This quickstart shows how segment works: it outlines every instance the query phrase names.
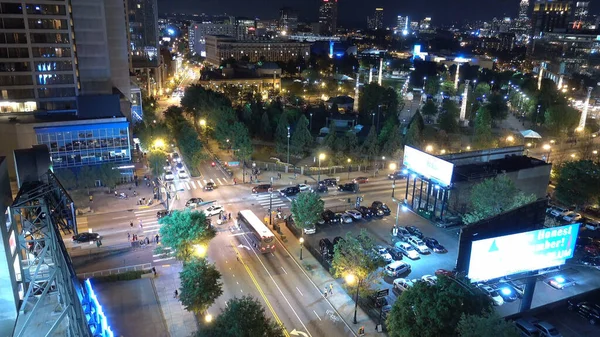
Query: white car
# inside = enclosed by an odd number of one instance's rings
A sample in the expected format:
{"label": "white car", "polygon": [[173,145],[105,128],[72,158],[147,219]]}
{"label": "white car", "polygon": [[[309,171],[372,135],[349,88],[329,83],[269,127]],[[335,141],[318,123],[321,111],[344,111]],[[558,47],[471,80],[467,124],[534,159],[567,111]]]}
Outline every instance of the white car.
{"label": "white car", "polygon": [[300,190],[300,192],[312,192],[312,188],[309,185],[305,184],[298,184],[298,186],[297,186]]}
{"label": "white car", "polygon": [[411,236],[406,239],[406,242],[410,244],[412,246],[421,254],[428,254],[431,252],[429,248],[422,240],[415,236]]}
{"label": "white car", "polygon": [[565,215],[565,214],[569,212],[569,210],[567,209],[562,208],[558,207],[555,206],[550,212],[551,215],[555,217],[561,217]]}
{"label": "white car", "polygon": [[362,214],[356,210],[348,210],[344,212],[353,218],[354,220],[358,220],[362,219]]}
{"label": "white car", "polygon": [[348,214],[345,213],[341,215],[341,218],[342,222],[346,224],[354,222],[353,221],[353,217]]}
{"label": "white car", "polygon": [[179,170],[178,175],[179,179],[185,179],[189,178],[189,176],[185,170]]}
{"label": "white car", "polygon": [[393,283],[394,288],[399,289],[397,290],[403,291],[407,290],[414,286],[415,281],[405,278],[398,278],[394,280]]}
{"label": "white car", "polygon": [[211,216],[218,215],[223,212],[224,213],[225,211],[223,206],[214,205],[209,207],[205,210],[205,214],[208,216]]}
{"label": "white car", "polygon": [[435,285],[437,281],[437,276],[433,275],[425,275],[421,277],[421,280],[426,283],[430,285]]}
{"label": "white car", "polygon": [[577,213],[573,211],[569,211],[563,216],[563,220],[570,222],[573,222],[581,220],[582,218],[581,214]]}
{"label": "white car", "polygon": [[171,167],[170,165],[167,165],[162,168],[166,171],[164,172],[170,172],[172,168]]}
{"label": "white car", "polygon": [[479,284],[478,287],[480,289],[491,299],[494,305],[499,306],[505,303],[503,299],[498,292],[498,291],[487,285],[481,284]]}
{"label": "white car", "polygon": [[378,246],[374,248],[375,252],[382,257],[385,262],[389,263],[393,261],[393,259],[385,247],[381,246]]}
{"label": "white car", "polygon": [[408,243],[399,241],[395,243],[395,247],[399,249],[404,255],[413,260],[419,259],[420,258],[420,254],[409,244]]}
{"label": "white car", "polygon": [[174,175],[171,173],[169,173],[165,175],[165,181],[173,181],[174,179]]}

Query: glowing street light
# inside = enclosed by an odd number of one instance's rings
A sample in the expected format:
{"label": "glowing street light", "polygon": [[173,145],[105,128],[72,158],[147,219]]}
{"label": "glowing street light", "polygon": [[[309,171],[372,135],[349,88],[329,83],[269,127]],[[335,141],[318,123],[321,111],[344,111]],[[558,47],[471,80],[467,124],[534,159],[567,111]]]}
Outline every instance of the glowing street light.
{"label": "glowing street light", "polygon": [[349,274],[344,277],[348,285],[356,284],[356,288],[355,307],[353,323],[357,325],[357,318],[356,320],[357,312],[358,297],[359,291],[360,281],[356,276],[352,274]]}
{"label": "glowing street light", "polygon": [[395,163],[391,163],[389,166],[389,168],[390,170],[395,171],[397,168],[397,164]]}
{"label": "glowing street light", "polygon": [[212,322],[213,317],[212,316],[211,314],[207,313],[205,316],[205,322],[208,323]]}
{"label": "glowing street light", "polygon": [[506,139],[506,141],[510,143],[514,142],[515,139],[514,138],[512,135],[509,135]]}
{"label": "glowing street light", "polygon": [[303,248],[304,239],[302,236],[299,240],[300,244],[300,260],[302,260],[302,256]]}
{"label": "glowing street light", "polygon": [[205,245],[199,244],[197,244],[193,246],[195,251],[198,256],[202,257],[206,256],[207,251],[207,247]]}
{"label": "glowing street light", "polygon": [[205,119],[201,119],[200,122],[200,126],[205,127],[206,125],[206,121]]}
{"label": "glowing street light", "polygon": [[348,167],[348,181],[350,178],[351,162],[352,160],[349,158],[347,159]]}
{"label": "glowing street light", "polygon": [[320,153],[318,157],[318,162],[319,168],[317,184],[318,183],[320,182],[321,164],[321,161],[325,159],[326,157],[324,153]]}
{"label": "glowing street light", "polygon": [[159,138],[154,141],[154,147],[157,148],[163,148],[165,145],[164,140]]}
{"label": "glowing street light", "polygon": [[425,152],[432,152],[433,150],[433,146],[431,145],[427,145],[425,150],[427,151]]}

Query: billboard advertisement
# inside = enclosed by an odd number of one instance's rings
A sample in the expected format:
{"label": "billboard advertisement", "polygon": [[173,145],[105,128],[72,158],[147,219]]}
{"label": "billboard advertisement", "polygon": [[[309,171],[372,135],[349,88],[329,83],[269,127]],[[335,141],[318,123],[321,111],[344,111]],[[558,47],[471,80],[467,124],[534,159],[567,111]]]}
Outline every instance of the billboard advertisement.
{"label": "billboard advertisement", "polygon": [[404,154],[403,165],[410,170],[425,177],[435,181],[444,186],[450,185],[453,172],[454,164],[451,163],[419,150],[413,148],[405,145],[404,150]]}
{"label": "billboard advertisement", "polygon": [[564,226],[549,228],[480,240],[472,242],[471,252],[468,273],[468,277],[474,282],[488,280],[519,273],[547,268],[562,265],[565,261],[573,256],[576,241],[579,229],[579,224],[571,224]]}

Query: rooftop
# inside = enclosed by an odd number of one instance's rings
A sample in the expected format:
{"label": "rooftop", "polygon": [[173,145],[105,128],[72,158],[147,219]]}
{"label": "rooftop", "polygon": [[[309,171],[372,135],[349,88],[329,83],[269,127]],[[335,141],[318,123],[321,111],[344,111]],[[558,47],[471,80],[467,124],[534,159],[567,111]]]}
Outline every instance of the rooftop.
{"label": "rooftop", "polygon": [[528,169],[540,166],[551,165],[541,160],[521,155],[511,155],[501,159],[494,159],[487,162],[467,164],[454,167],[452,182],[476,180],[495,176],[500,173],[513,172],[525,169]]}

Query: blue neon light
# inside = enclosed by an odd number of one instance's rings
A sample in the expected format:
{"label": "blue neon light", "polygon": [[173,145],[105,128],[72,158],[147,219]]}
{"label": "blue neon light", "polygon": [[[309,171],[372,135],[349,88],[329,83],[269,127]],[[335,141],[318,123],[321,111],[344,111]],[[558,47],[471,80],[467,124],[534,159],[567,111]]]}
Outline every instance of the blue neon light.
{"label": "blue neon light", "polygon": [[95,322],[100,322],[101,326],[100,325],[101,331],[94,331],[94,336],[110,337],[114,337],[114,334],[108,323],[106,316],[103,311],[102,307],[99,302],[90,282],[90,279],[86,279],[84,283],[91,301],[90,305],[95,306],[96,310],[95,314],[98,316],[93,318]]}

